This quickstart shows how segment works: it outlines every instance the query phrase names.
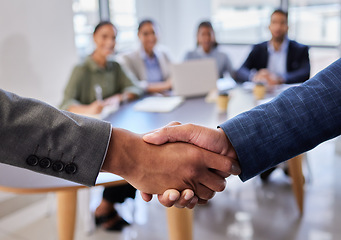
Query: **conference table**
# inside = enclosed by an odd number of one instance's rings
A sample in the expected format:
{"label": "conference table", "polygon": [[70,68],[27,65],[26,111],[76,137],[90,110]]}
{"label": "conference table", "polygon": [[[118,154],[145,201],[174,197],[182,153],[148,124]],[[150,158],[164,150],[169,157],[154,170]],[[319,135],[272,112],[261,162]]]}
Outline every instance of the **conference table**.
{"label": "conference table", "polygon": [[[231,99],[226,112],[221,113],[218,109],[215,103],[208,103],[203,97],[186,99],[182,104],[172,111],[164,113],[156,112],[148,112],[136,111],[134,108],[136,102],[127,103],[123,105],[115,112],[104,118],[104,120],[111,122],[114,127],[122,128],[141,134],[148,132],[161,127],[172,121],[178,121],[182,123],[192,123],[214,128],[231,117],[258,104],[252,96],[251,92],[237,87],[231,94]],[[61,179],[36,173],[31,171],[2,164],[0,166],[0,190],[10,192],[23,194],[30,193],[57,192],[58,216],[58,231],[60,240],[72,240],[74,235],[74,231],[76,216],[77,193],[78,189],[85,188],[84,186]],[[193,210],[183,209],[178,209],[173,207],[167,209],[169,236],[169,240],[189,240],[193,238],[192,230],[193,214]],[[300,212],[303,213],[303,200],[304,194],[303,187],[304,183],[301,165],[302,158],[299,156],[289,161],[289,169],[292,179],[292,186]],[[107,173],[100,173],[95,185],[112,186],[126,183],[123,179],[115,175]],[[245,99],[239,102],[238,98]]]}
{"label": "conference table", "polygon": [[[216,128],[218,124],[226,120],[226,113],[219,113],[219,112],[214,103],[207,103],[203,97],[199,98],[193,98],[187,99],[177,108],[170,112],[143,112],[134,110],[135,102],[124,104],[118,111],[104,119],[112,123],[113,127],[123,128],[133,132],[143,134],[166,125],[172,121],[178,121],[182,123],[192,123],[202,125],[207,127]],[[193,238],[192,229],[192,210],[184,209],[178,209],[173,207],[167,209],[168,227],[170,240],[189,240]]]}
{"label": "conference table", "polygon": [[[124,105],[116,112],[104,119],[111,122],[113,126],[126,129],[138,133],[143,134],[166,125],[172,121],[178,121],[182,123],[192,123],[201,125],[212,128],[216,128],[219,124],[236,115],[266,101],[270,100],[284,90],[291,86],[289,85],[284,85],[265,96],[266,100],[256,101],[252,93],[251,87],[238,87],[230,92],[231,97],[228,105],[227,112],[221,112],[214,102],[209,103],[204,97],[186,99],[179,107],[170,112],[145,112],[133,110],[136,102],[129,103]],[[169,236],[171,240],[187,240],[192,239],[192,210],[172,208],[167,209],[169,232]],[[304,189],[304,180],[302,170],[302,154],[288,161],[289,172],[292,178],[292,188],[295,195],[299,211],[302,215],[303,211]]]}

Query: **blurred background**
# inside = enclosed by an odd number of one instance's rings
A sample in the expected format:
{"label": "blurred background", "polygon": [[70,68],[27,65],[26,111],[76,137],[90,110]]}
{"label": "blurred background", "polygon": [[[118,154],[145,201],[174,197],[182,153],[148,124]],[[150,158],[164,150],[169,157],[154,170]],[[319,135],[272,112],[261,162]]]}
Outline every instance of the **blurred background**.
{"label": "blurred background", "polygon": [[[146,18],[154,19],[159,28],[159,44],[167,48],[174,62],[181,62],[186,52],[195,48],[197,25],[201,20],[211,20],[221,49],[229,56],[235,69],[239,68],[248,55],[253,45],[271,38],[269,29],[270,15],[277,8],[287,9],[289,13],[289,38],[310,46],[311,77],[339,58],[341,51],[341,0],[62,0],[0,0],[0,88],[23,96],[36,98],[57,106],[61,103],[66,85],[74,66],[84,60],[94,49],[93,30],[100,20],[111,20],[118,30],[115,54],[125,53],[138,46],[137,28],[140,20]],[[198,207],[194,216],[194,239],[283,240],[324,240],[341,239],[340,218],[341,204],[341,192],[339,176],[341,169],[341,138],[323,144],[307,154],[310,166],[304,164],[304,174],[306,178],[306,189],[305,215],[300,219],[289,181],[283,172],[276,171],[272,177],[272,184],[263,185],[258,177],[243,184],[236,176],[228,181],[227,190],[217,195],[208,206]],[[58,239],[56,227],[56,200],[53,194],[20,195],[0,192],[0,240],[9,240]],[[146,205],[137,194],[137,200],[131,200],[116,208],[134,227],[127,232],[114,233],[98,230],[89,235],[82,221],[77,221],[76,239],[167,239],[167,223],[165,209],[155,201]],[[91,188],[90,209],[92,213],[100,201],[103,188]],[[81,211],[88,211],[88,205],[79,205],[79,219],[85,218]]]}
{"label": "blurred background", "polygon": [[93,48],[92,34],[94,27],[102,19],[110,19],[117,27],[119,32],[117,39],[116,53],[127,51],[138,45],[137,28],[139,20],[146,17],[154,19],[160,27],[160,44],[167,47],[174,61],[182,60],[186,51],[195,47],[196,28],[199,21],[208,19],[212,21],[218,42],[230,57],[235,68],[240,66],[251,49],[251,45],[269,39],[270,35],[268,28],[269,18],[273,10],[281,6],[289,10],[289,38],[310,46],[310,56],[312,68],[311,77],[340,56],[340,38],[341,4],[339,0],[261,0],[246,1],[230,0],[182,0],[66,0],[62,1],[52,0],[48,1],[38,0],[27,1],[21,0],[8,1],[0,0],[0,87],[24,96],[39,98],[55,106],[59,104],[62,98],[64,88],[74,65],[79,62],[92,52]]}

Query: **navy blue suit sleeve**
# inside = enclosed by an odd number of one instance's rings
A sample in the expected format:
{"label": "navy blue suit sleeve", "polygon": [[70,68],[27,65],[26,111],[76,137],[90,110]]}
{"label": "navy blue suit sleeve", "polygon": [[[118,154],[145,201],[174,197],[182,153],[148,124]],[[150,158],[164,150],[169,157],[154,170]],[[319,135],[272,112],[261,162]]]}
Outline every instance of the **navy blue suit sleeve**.
{"label": "navy blue suit sleeve", "polygon": [[247,112],[241,114],[220,125],[236,150],[242,171],[240,175],[241,180],[245,181],[278,164],[313,148],[322,142],[335,137],[341,134],[341,58],[309,80],[297,87],[293,87],[287,90],[270,102],[259,106]]}
{"label": "navy blue suit sleeve", "polygon": [[285,79],[287,84],[298,83],[304,82],[305,81],[309,79],[310,75],[310,65],[309,54],[309,50],[308,46],[301,45],[303,46],[299,47],[302,49],[295,49],[292,51],[300,52],[299,56],[298,56],[289,63],[287,64],[297,64],[300,66],[295,66],[296,70],[290,71],[286,74]]}
{"label": "navy blue suit sleeve", "polygon": [[255,48],[254,46],[252,50],[245,61],[241,67],[237,70],[236,75],[236,81],[241,83],[249,81],[249,77],[251,73],[251,69],[253,69],[253,63],[256,56]]}
{"label": "navy blue suit sleeve", "polygon": [[264,42],[253,46],[252,50],[243,64],[236,73],[236,78],[237,82],[246,82],[250,80],[250,75],[253,69],[257,71],[263,68],[266,68],[268,59],[267,46],[267,42]]}

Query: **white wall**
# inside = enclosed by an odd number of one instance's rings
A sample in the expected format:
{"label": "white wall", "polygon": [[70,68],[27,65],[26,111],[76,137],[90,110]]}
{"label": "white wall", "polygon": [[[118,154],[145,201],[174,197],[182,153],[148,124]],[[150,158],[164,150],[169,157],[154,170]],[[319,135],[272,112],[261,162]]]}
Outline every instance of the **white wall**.
{"label": "white wall", "polygon": [[54,105],[58,105],[62,98],[64,87],[69,78],[70,72],[77,61],[77,57],[74,42],[73,23],[72,0],[66,0],[62,1],[56,0],[10,0],[0,0],[0,88],[11,91],[23,96],[32,97],[46,101]]}

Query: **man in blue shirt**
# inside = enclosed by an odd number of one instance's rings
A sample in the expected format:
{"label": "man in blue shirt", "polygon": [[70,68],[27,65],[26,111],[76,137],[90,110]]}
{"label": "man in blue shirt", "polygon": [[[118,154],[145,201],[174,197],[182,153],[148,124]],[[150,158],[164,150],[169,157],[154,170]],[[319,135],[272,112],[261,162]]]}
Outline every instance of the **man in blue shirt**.
{"label": "man in blue shirt", "polygon": [[275,85],[285,83],[289,84],[292,83],[300,83],[309,79],[310,73],[310,64],[309,59],[308,46],[303,45],[287,38],[288,29],[288,13],[282,10],[275,10],[271,16],[271,21],[269,27],[272,36],[271,40],[255,45],[244,63],[237,72],[237,81],[242,82],[250,81],[259,82],[263,82],[269,85]]}

